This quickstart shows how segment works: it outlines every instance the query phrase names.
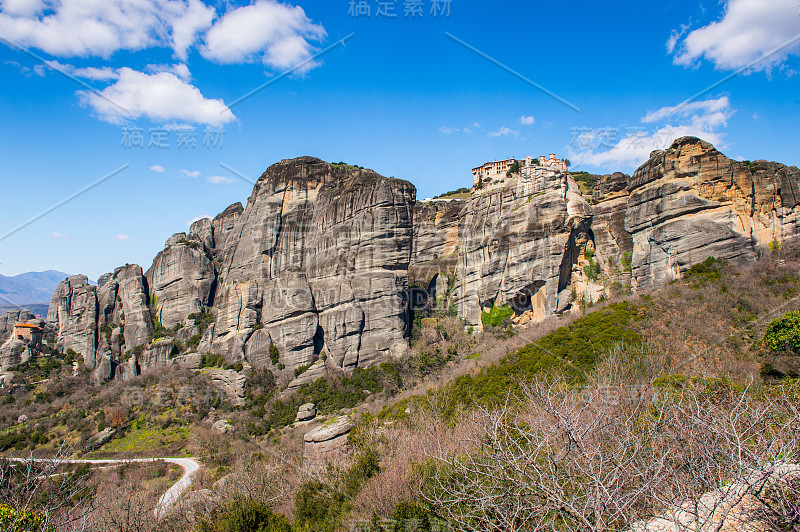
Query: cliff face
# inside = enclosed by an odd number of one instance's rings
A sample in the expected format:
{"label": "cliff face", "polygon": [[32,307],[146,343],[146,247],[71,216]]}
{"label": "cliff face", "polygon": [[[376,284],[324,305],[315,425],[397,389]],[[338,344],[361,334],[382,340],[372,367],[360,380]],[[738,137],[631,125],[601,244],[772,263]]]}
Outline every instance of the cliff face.
{"label": "cliff face", "polygon": [[[99,379],[126,378],[167,363],[180,345],[192,345],[197,352],[222,354],[230,363],[249,362],[253,367],[290,371],[304,364],[312,367],[292,383],[290,389],[332,371],[372,365],[405,354],[411,319],[410,284],[436,299],[446,294],[466,324],[481,328],[481,311],[507,304],[534,321],[569,308],[574,290],[596,299],[605,289],[602,283],[631,275],[634,290],[643,290],[680,276],[686,269],[711,255],[739,262],[755,259],[773,241],[788,243],[798,238],[800,169],[763,161],[741,163],[728,159],[709,144],[696,138],[681,138],[665,151],[658,151],[630,177],[619,173],[598,177],[590,206],[568,174],[541,180],[517,178],[465,200],[415,202],[415,188],[407,182],[309,157],[282,161],[270,167],[257,182],[245,208],[235,203],[213,219],[197,220],[187,233],[172,235],[145,275],[139,266],[127,265],[101,277],[96,288],[83,275],[65,279],[54,292],[47,319],[60,349],[78,351]],[[187,316],[204,313],[205,334]],[[587,249],[593,249],[601,280],[594,273]],[[9,327],[0,320],[0,334]]]}
{"label": "cliff face", "polygon": [[465,207],[459,229],[459,250],[456,271],[455,303],[460,315],[471,325],[481,327],[481,312],[495,305],[510,304],[518,315],[529,310],[539,319],[565,309],[569,303],[569,294],[564,291],[569,286],[578,251],[588,238],[591,219],[591,208],[581,196],[574,181],[566,176],[557,175],[543,183],[535,180],[516,180],[503,187],[471,198]]}
{"label": "cliff face", "polygon": [[204,219],[205,224],[195,223],[189,234],[179,233],[167,240],[164,250],[157,255],[146,275],[155,305],[155,316],[165,328],[172,328],[179,323],[183,323],[190,314],[197,313],[212,305],[217,273],[210,258],[214,250],[214,239],[210,220]]}
{"label": "cliff face", "polygon": [[629,195],[624,225],[633,238],[633,285],[636,290],[648,289],[680,276],[689,267],[711,256],[740,263],[752,260],[766,249],[773,240],[789,242],[797,238],[800,173],[797,168],[763,161],[748,164],[728,159],[710,144],[694,137],[685,137],[675,141],[667,151],[654,151],[650,159],[634,173],[628,185]]}
{"label": "cliff face", "polygon": [[628,188],[629,175],[618,172],[610,175],[600,176],[593,190],[592,203],[593,220],[591,229],[596,251],[596,260],[604,266],[612,266],[621,272],[629,268],[624,257],[629,257],[633,250],[633,241],[631,236],[625,228],[625,219],[629,197]]}
{"label": "cliff face", "polygon": [[[371,171],[341,171],[318,159],[308,157],[281,162],[269,168],[258,181],[244,211],[236,222],[225,248],[217,301],[217,317],[210,344],[233,361],[247,356],[254,361],[265,360],[269,343],[275,344],[281,355],[281,362],[289,368],[311,363],[325,351],[328,365],[339,369],[369,365],[403,354],[407,348],[408,320],[405,296],[412,237],[412,212],[416,189],[405,181],[384,178]],[[264,329],[251,337],[251,333],[260,326]]]}
{"label": "cliff face", "polygon": [[425,289],[434,298],[443,294],[447,287],[447,277],[455,274],[459,244],[459,227],[466,202],[461,200],[440,200],[428,202],[419,202],[415,204],[413,213],[414,223],[413,245],[411,263],[409,267],[409,281],[412,285]]}

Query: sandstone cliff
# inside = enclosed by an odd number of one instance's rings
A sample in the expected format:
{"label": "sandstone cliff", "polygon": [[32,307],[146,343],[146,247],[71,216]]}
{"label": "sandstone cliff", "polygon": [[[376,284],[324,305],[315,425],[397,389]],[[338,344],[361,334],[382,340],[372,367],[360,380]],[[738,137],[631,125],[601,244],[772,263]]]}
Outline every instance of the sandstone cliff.
{"label": "sandstone cliff", "polygon": [[[404,354],[412,322],[414,287],[428,300],[446,296],[446,308],[454,307],[469,326],[481,328],[481,312],[506,303],[529,322],[569,309],[576,290],[595,299],[610,283],[630,276],[634,290],[646,290],[681,275],[686,269],[712,255],[734,261],[752,260],[774,241],[788,243],[797,238],[800,170],[776,163],[731,161],[703,140],[680,138],[666,151],[658,151],[630,177],[619,173],[598,177],[590,204],[569,175],[557,173],[546,179],[514,178],[464,200],[417,202],[412,184],[345,165],[332,165],[312,157],[284,160],[270,167],[257,182],[245,207],[235,203],[213,219],[197,220],[187,232],[171,236],[145,275],[139,266],[127,265],[101,277],[95,288],[81,275],[63,280],[53,296],[47,319],[60,349],[78,351],[100,380],[115,377],[127,378],[168,363],[173,356],[193,352],[222,354],[231,365],[241,362],[281,373],[283,383],[290,381],[295,367],[312,366],[289,384],[291,389],[328,373],[373,365]],[[585,275],[587,249],[592,252],[601,277]]]}
{"label": "sandstone cliff", "polygon": [[624,225],[633,238],[633,285],[636,290],[648,289],[680,276],[686,269],[710,256],[741,263],[752,260],[773,241],[790,243],[798,237],[798,201],[800,197],[800,170],[777,163],[762,161],[747,163],[730,160],[708,143],[693,137],[683,137],[675,141],[667,150],[653,152],[649,160],[633,174],[628,185],[629,196]]}
{"label": "sandstone cliff", "polygon": [[472,197],[465,207],[459,226],[459,249],[456,268],[455,302],[460,316],[471,326],[481,327],[481,312],[495,305],[511,305],[517,315],[531,310],[536,320],[566,309],[570,302],[567,289],[571,281],[572,270],[580,250],[588,239],[591,220],[591,208],[580,194],[574,181],[566,175],[557,174],[544,181],[521,179],[513,180],[504,186]]}
{"label": "sandstone cliff", "polygon": [[403,354],[407,347],[408,324],[405,297],[412,238],[412,212],[416,189],[405,181],[385,178],[369,170],[352,171],[336,168],[318,159],[305,157],[273,164],[259,179],[244,211],[236,221],[224,251],[216,304],[217,318],[213,330],[212,347],[232,361],[246,356],[256,364],[263,363],[270,342],[279,349],[282,364],[290,368],[311,363],[325,351],[328,364],[335,369],[369,365]]}

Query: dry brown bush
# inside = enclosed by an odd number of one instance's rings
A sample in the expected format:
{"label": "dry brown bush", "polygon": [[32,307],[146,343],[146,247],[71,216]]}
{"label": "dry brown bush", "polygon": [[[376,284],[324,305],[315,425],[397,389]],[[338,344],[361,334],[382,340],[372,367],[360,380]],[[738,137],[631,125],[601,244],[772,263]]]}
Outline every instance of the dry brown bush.
{"label": "dry brown bush", "polygon": [[789,460],[796,460],[800,451],[800,435],[796,429],[800,419],[797,407],[798,385],[765,391],[735,386],[723,380],[703,380],[676,388],[643,388],[626,383],[637,382],[641,375],[624,375],[621,380],[609,379],[601,372],[585,390],[572,389],[562,382],[525,384],[522,410],[511,400],[498,410],[478,409],[468,417],[478,431],[454,451],[441,450],[431,454],[438,468],[422,491],[425,500],[459,530],[536,530],[622,531],[632,527],[677,525],[679,530],[718,531],[740,517],[742,504],[775,479],[775,472]]}

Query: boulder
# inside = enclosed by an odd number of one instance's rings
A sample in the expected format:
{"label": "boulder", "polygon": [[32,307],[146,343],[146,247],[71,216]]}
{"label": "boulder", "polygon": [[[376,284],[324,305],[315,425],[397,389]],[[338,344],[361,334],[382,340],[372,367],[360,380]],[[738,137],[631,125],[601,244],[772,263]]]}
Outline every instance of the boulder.
{"label": "boulder", "polygon": [[304,434],[303,467],[307,472],[314,472],[323,471],[328,462],[335,463],[347,454],[349,449],[348,436],[354,425],[347,416],[341,416],[330,420],[323,425]]}
{"label": "boulder", "polygon": [[222,434],[226,434],[234,432],[234,428],[228,420],[222,419],[213,423],[212,429]]}
{"label": "boulder", "polygon": [[302,422],[305,421],[309,421],[316,417],[316,408],[314,403],[307,403],[300,406],[298,412],[296,416],[296,421]]}
{"label": "boulder", "polygon": [[232,404],[238,406],[244,404],[246,392],[246,376],[245,372],[239,373],[234,370],[225,370],[218,368],[207,368],[202,371],[208,375],[214,385],[215,385],[224,392]]}
{"label": "boulder", "polygon": [[111,440],[116,432],[113,428],[107,427],[102,431],[92,436],[88,441],[86,445],[88,449],[92,450],[100,448]]}

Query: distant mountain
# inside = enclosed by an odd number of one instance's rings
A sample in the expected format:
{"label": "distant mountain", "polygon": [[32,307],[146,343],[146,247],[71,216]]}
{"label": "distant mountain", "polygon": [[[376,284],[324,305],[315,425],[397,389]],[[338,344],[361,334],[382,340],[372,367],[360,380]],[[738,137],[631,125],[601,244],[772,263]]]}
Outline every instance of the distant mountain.
{"label": "distant mountain", "polygon": [[47,305],[60,281],[64,280],[69,274],[51,270],[41,272],[29,272],[10,277],[0,275],[0,308],[4,310],[11,308],[23,307],[33,311],[32,306],[37,305]]}

